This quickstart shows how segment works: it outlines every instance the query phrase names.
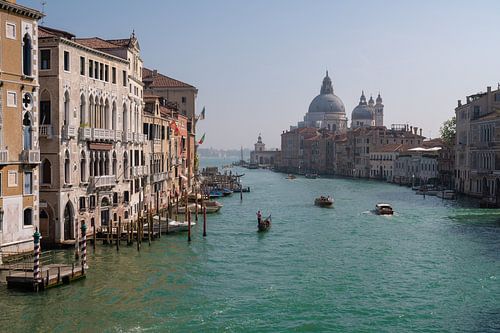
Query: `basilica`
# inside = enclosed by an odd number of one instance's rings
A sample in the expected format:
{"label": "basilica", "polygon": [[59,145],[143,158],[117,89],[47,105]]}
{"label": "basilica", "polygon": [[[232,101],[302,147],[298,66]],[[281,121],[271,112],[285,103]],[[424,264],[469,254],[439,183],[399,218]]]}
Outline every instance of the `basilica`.
{"label": "basilica", "polygon": [[[304,120],[298,123],[299,128],[311,127],[309,128],[327,129],[333,132],[340,133],[345,133],[347,130],[348,121],[345,110],[344,104],[340,98],[334,94],[332,82],[327,71],[322,83],[320,94],[315,97],[310,104],[308,111],[304,117]],[[383,126],[383,112],[384,106],[382,103],[382,99],[379,92],[375,102],[371,96],[367,103],[363,90],[359,103],[353,110],[351,114],[351,128],[378,126]]]}

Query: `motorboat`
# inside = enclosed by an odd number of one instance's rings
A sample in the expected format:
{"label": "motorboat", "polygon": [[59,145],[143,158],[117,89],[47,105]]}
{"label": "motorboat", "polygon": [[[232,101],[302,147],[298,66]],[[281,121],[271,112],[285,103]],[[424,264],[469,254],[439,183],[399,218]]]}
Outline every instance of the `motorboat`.
{"label": "motorboat", "polygon": [[[173,228],[174,230],[176,229],[179,231],[188,231],[189,227],[189,222],[187,221],[180,221],[170,220],[168,223],[169,227]],[[196,226],[196,222],[192,221],[190,223],[192,228],[195,224]]]}
{"label": "motorboat", "polygon": [[380,203],[376,204],[376,213],[379,215],[393,215],[393,209],[391,205],[386,203]]}
{"label": "motorboat", "polygon": [[228,196],[232,194],[233,192],[233,191],[227,188],[222,188],[224,189],[219,189],[219,191],[221,191],[223,195],[224,196]]}
{"label": "motorboat", "polygon": [[224,195],[221,191],[217,190],[211,190],[209,193],[209,197],[212,198],[219,198],[224,196]]}
{"label": "motorboat", "polygon": [[296,176],[292,174],[289,174],[287,177],[287,179],[296,179]]}
{"label": "motorboat", "polygon": [[417,191],[416,194],[420,195],[437,196],[437,194],[441,191],[439,188],[435,187],[432,185],[423,185],[425,186],[421,186]]}
{"label": "motorboat", "polygon": [[246,187],[238,187],[233,189],[234,194],[235,193],[246,192],[250,192],[250,187],[248,186]]}
{"label": "motorboat", "polygon": [[206,201],[205,200],[204,205],[206,209],[206,213],[214,213],[219,211],[223,206],[222,204],[217,201]]}
{"label": "motorboat", "polygon": [[315,205],[321,207],[330,207],[333,205],[334,201],[334,200],[332,197],[328,196],[321,196],[317,198],[316,198],[314,202]]}
{"label": "motorboat", "polygon": [[456,195],[455,191],[451,190],[442,190],[437,193],[437,197],[438,197],[443,199],[452,200],[456,199]]}
{"label": "motorboat", "polygon": [[258,231],[261,232],[268,231],[271,227],[272,224],[271,219],[271,215],[269,215],[266,219],[258,221]]}
{"label": "motorboat", "polygon": [[[196,208],[198,205],[198,212],[199,212],[203,211],[201,210],[202,208],[200,204],[193,203],[189,203],[187,206],[189,211],[192,213],[196,212]],[[186,210],[186,206],[184,205],[179,205],[178,209],[178,213],[181,214],[185,214]]]}

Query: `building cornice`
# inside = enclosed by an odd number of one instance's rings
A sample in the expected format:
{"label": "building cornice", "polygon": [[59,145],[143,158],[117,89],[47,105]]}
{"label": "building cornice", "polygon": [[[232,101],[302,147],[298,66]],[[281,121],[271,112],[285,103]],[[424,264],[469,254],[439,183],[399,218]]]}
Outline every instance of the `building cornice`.
{"label": "building cornice", "polygon": [[45,16],[44,14],[36,10],[26,7],[13,3],[5,1],[0,1],[0,10],[2,10],[10,13],[27,17],[37,20],[38,20]]}
{"label": "building cornice", "polygon": [[39,47],[44,47],[40,44],[43,42],[48,42],[52,41],[71,46],[78,49],[94,54],[98,56],[123,63],[128,65],[129,61],[119,57],[91,48],[85,46],[76,42],[66,39],[66,38],[54,36],[55,37],[43,37],[39,38]]}

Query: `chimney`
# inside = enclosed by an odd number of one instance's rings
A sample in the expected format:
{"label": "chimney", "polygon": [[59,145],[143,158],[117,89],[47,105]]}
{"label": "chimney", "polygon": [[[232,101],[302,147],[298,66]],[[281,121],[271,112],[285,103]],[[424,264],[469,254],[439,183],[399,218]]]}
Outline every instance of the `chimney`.
{"label": "chimney", "polygon": [[420,131],[418,132],[420,132],[420,136],[422,136],[422,129],[420,127]]}
{"label": "chimney", "polygon": [[414,127],[414,134],[417,135],[418,127]]}
{"label": "chimney", "polygon": [[458,107],[462,106],[462,104],[461,100],[458,100]]}
{"label": "chimney", "polygon": [[410,126],[410,128],[409,132],[412,133],[413,131],[413,126]]}
{"label": "chimney", "polygon": [[491,91],[491,86],[487,86],[487,92],[490,93]]}
{"label": "chimney", "polygon": [[158,72],[157,69],[154,69],[153,72],[153,77],[157,76]]}

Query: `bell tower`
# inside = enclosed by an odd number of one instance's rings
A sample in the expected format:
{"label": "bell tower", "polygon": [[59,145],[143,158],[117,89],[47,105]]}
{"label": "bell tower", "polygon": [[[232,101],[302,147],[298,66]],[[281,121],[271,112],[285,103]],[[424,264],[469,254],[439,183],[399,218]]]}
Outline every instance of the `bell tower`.
{"label": "bell tower", "polygon": [[255,152],[258,152],[265,151],[265,145],[262,141],[261,135],[259,132],[258,140],[256,144],[255,142]]}
{"label": "bell tower", "polygon": [[375,110],[375,126],[383,126],[383,114],[384,106],[382,103],[382,99],[380,93],[379,93],[376,99]]}

